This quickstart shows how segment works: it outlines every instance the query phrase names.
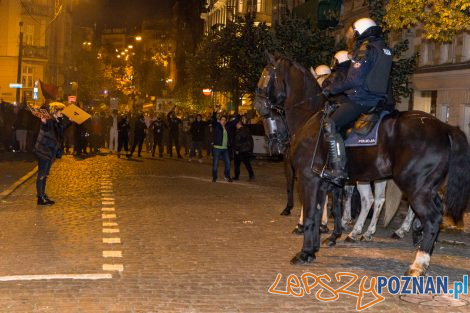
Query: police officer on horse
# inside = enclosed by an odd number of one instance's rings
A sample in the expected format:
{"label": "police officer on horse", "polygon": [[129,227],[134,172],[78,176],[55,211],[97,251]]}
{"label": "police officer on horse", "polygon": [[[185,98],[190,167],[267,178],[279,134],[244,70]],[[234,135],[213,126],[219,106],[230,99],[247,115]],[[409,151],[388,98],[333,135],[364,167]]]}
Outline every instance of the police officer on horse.
{"label": "police officer on horse", "polygon": [[337,185],[342,185],[347,178],[347,173],[345,169],[346,159],[344,144],[340,133],[363,113],[371,112],[381,103],[386,101],[392,62],[392,51],[385,43],[381,35],[381,30],[371,18],[362,18],[353,23],[354,38],[355,40],[351,57],[351,63],[344,79],[335,79],[329,84],[324,84],[323,94],[328,97],[344,93],[347,97],[342,97],[343,101],[338,104],[338,108],[324,120],[323,128],[329,152],[329,166],[322,171],[323,178]]}

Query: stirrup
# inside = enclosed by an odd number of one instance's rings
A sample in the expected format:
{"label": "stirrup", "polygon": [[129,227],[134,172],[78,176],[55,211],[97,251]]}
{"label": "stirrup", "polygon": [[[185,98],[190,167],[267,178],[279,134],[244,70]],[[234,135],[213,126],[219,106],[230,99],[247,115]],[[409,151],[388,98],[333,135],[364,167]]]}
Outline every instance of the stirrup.
{"label": "stirrup", "polygon": [[344,175],[336,176],[332,175],[327,169],[325,172],[325,167],[320,175],[320,177],[329,182],[339,187],[344,187],[345,183],[348,180],[347,173],[345,177]]}

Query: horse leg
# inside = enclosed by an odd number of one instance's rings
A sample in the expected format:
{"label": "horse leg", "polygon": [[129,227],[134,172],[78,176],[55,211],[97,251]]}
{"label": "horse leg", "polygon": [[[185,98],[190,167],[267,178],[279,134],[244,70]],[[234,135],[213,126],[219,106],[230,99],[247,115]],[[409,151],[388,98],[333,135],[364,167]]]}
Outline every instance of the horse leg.
{"label": "horse leg", "polygon": [[341,237],[342,233],[341,204],[342,197],[343,193],[343,189],[335,187],[332,192],[332,207],[331,211],[334,221],[334,229],[331,235],[321,243],[330,247],[335,245],[337,239]]}
{"label": "horse leg", "polygon": [[329,231],[328,226],[328,196],[327,196],[323,207],[321,223],[320,228],[320,232],[321,234],[330,232]]}
{"label": "horse leg", "polygon": [[302,235],[304,233],[303,218],[303,206],[302,206],[300,211],[300,215],[299,220],[297,225],[292,232],[293,234],[298,235]]}
{"label": "horse leg", "polygon": [[349,224],[350,224],[352,220],[351,215],[351,201],[354,190],[354,186],[352,185],[348,185],[344,187],[345,192],[345,196],[344,203],[343,205],[344,209],[341,222],[342,227],[342,231],[347,232],[351,231],[350,230]]}
{"label": "horse leg", "polygon": [[[294,187],[295,175],[293,167],[291,165],[290,160],[287,156],[284,162],[285,173],[287,186],[287,202],[286,206],[282,212],[281,211],[281,215],[287,216],[291,214],[291,211],[294,205]],[[288,154],[287,152],[286,155]]]}
{"label": "horse leg", "polygon": [[382,209],[385,202],[385,190],[387,182],[386,180],[384,181],[376,181],[374,184],[374,191],[375,195],[374,204],[374,212],[369,226],[366,232],[362,235],[361,240],[372,241],[372,237],[376,231],[376,226]]}
{"label": "horse leg", "polygon": [[410,229],[415,215],[411,207],[409,207],[408,212],[403,223],[402,224],[399,229],[396,230],[391,236],[391,238],[396,239],[403,239],[406,233],[409,232]]}
{"label": "horse leg", "polygon": [[353,242],[359,239],[359,235],[361,234],[364,224],[366,220],[374,199],[373,200],[373,195],[371,190],[370,183],[362,183],[358,182],[357,187],[361,197],[361,210],[360,214],[352,231],[345,240],[345,241],[349,242]]}
{"label": "horse leg", "polygon": [[405,274],[407,276],[421,276],[425,274],[429,265],[435,242],[439,233],[439,226],[442,220],[443,212],[443,206],[440,197],[435,193],[433,198],[431,194],[420,195],[419,198],[412,199],[410,202],[417,216],[420,220],[422,225],[423,233],[422,239],[418,246],[418,250],[414,261]]}
{"label": "horse leg", "polygon": [[302,250],[291,259],[290,263],[294,265],[302,265],[313,262],[315,259],[315,254],[320,248],[320,226],[322,211],[326,196],[326,188],[319,178],[312,178],[300,183],[302,187],[301,197],[304,208],[304,238]]}

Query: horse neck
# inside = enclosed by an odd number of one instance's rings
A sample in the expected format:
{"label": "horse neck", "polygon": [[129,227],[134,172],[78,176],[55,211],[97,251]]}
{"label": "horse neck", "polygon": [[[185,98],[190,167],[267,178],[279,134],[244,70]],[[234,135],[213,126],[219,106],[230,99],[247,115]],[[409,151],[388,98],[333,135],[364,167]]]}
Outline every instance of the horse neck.
{"label": "horse neck", "polygon": [[284,81],[287,87],[287,96],[284,103],[286,120],[290,133],[293,134],[297,132],[311,117],[323,108],[324,99],[321,93],[321,89],[314,78],[310,74],[309,72],[294,64],[290,64],[287,74]]}
{"label": "horse neck", "polygon": [[322,97],[314,93],[312,88],[310,91],[306,90],[299,91],[293,95],[290,99],[286,99],[285,105],[286,121],[288,126],[291,133],[292,134],[296,133],[305,123],[323,107],[323,103],[324,101]]}

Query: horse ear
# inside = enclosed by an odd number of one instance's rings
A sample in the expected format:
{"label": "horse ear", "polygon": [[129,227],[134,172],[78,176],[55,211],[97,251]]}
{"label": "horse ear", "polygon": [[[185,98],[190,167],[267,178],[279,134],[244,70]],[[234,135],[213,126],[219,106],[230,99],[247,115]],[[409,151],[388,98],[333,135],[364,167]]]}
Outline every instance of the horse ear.
{"label": "horse ear", "polygon": [[275,59],[273,55],[271,54],[266,50],[265,49],[265,54],[267,62],[272,65],[276,64],[275,63]]}

